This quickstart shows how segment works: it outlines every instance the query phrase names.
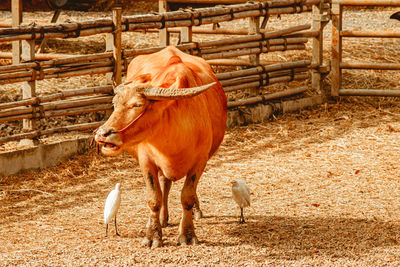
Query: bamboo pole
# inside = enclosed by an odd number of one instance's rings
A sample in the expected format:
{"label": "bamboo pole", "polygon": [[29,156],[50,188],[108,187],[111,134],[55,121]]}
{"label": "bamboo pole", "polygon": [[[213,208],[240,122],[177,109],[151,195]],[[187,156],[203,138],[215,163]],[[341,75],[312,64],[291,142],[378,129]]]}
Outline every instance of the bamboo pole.
{"label": "bamboo pole", "polygon": [[[234,42],[237,44],[222,45],[217,47],[204,49],[201,49],[201,55],[215,53],[223,51],[240,49],[249,48],[259,47],[261,45],[260,44],[266,47],[268,46],[282,45],[286,43],[287,44],[296,44],[305,43],[309,40],[306,38],[302,38],[299,37],[295,38],[286,38],[268,39],[267,41],[245,42],[247,43],[238,42]],[[257,60],[255,65],[259,65],[259,61]]]}
{"label": "bamboo pole", "polygon": [[[66,109],[56,110],[52,110],[46,111],[41,114],[38,112],[35,114],[35,118],[41,118],[54,117],[61,116],[76,115],[80,114],[85,113],[95,112],[108,110],[112,108],[112,104],[101,104],[85,106],[81,107],[77,107]],[[18,120],[26,119],[30,119],[34,117],[32,113],[24,113],[26,114],[15,115],[7,117],[0,117],[0,123],[3,122]]]}
{"label": "bamboo pole", "polygon": [[332,3],[335,4],[339,4],[343,6],[400,6],[400,0],[332,0]]}
{"label": "bamboo pole", "polygon": [[341,62],[340,67],[342,69],[366,69],[385,70],[400,70],[400,64],[392,63],[373,63],[353,62]]}
{"label": "bamboo pole", "polygon": [[264,39],[271,39],[280,37],[284,37],[285,35],[304,30],[310,29],[312,25],[308,24],[304,24],[306,25],[300,25],[280,30],[265,33],[264,35],[260,34],[256,34],[254,35],[241,37],[222,39],[219,40],[205,41],[199,43],[199,48],[210,47],[214,46],[225,45],[235,43],[249,42],[254,41],[258,41]]}
{"label": "bamboo pole", "polygon": [[21,107],[9,109],[0,112],[0,118],[11,117],[15,115],[28,114],[34,114],[33,118],[43,118],[42,114],[46,114],[45,111],[54,110],[65,110],[69,108],[72,108],[92,105],[97,104],[111,103],[112,96],[102,96],[98,97],[95,97],[83,99],[78,99],[52,102],[41,105],[35,106],[25,107]]}
{"label": "bamboo pole", "polygon": [[[40,68],[48,67],[56,65],[60,66],[61,65],[70,64],[74,63],[79,64],[87,63],[90,61],[98,61],[102,59],[109,59],[113,57],[112,52],[105,52],[92,55],[72,55],[71,57],[56,59],[49,60],[40,62],[36,62],[13,65],[0,66],[0,73],[13,70],[26,69],[37,67],[42,67]],[[289,34],[303,30],[308,29],[312,26],[308,24],[296,26],[281,30],[269,32],[264,35],[247,36],[235,39],[225,39],[213,41],[207,41],[198,43],[199,48],[209,47],[229,44],[241,42],[247,42],[260,40],[264,37],[266,39],[270,39],[283,36]],[[124,54],[126,57],[130,57],[142,54],[148,54],[157,52],[163,49],[163,47],[154,47],[150,48],[124,50]],[[177,47],[182,50],[187,50],[196,48],[196,44],[192,43],[187,44],[179,45]]]}
{"label": "bamboo pole", "polygon": [[[307,74],[298,74],[293,76],[295,77],[288,76],[284,76],[270,79],[268,84],[273,84],[283,82],[289,82],[295,80],[304,80],[310,78],[310,76],[307,72]],[[224,91],[226,92],[230,92],[240,90],[251,88],[255,88],[260,86],[260,81],[259,80],[252,82],[248,82],[248,83],[224,87]],[[266,78],[266,77],[267,76],[263,77]]]}
{"label": "bamboo pole", "polygon": [[[204,28],[198,28],[194,27],[192,30],[192,33],[199,34],[225,35],[248,35],[248,30],[244,28],[244,29],[219,28],[214,29]],[[307,31],[309,32],[304,32],[291,35],[286,36],[288,37],[311,37],[315,36],[319,32],[313,31]],[[160,31],[156,29],[151,29],[145,30],[147,29],[143,30],[137,30],[138,32],[151,33],[157,33]],[[180,33],[180,28],[168,28],[168,32],[173,33]],[[260,32],[266,34],[272,32],[264,29],[260,29]]]}
{"label": "bamboo pole", "polygon": [[[264,2],[260,8],[259,4],[248,4],[218,8],[199,9],[196,13],[192,11],[188,12],[177,11],[160,14],[144,16],[139,16],[135,18],[128,18],[122,19],[123,22],[122,31],[132,31],[140,29],[147,29],[152,28],[161,29],[173,27],[186,27],[204,24],[210,24],[215,23],[248,17],[256,17],[260,16],[301,12],[309,9],[308,6],[321,2],[318,0],[305,0],[301,8],[296,0],[279,3],[283,6],[281,7],[270,6],[267,8]],[[22,40],[31,40],[47,38],[75,38],[81,36],[87,36],[100,33],[109,33],[113,30],[111,19],[100,19],[93,21],[89,21],[78,23],[63,23],[54,25],[26,26],[12,28],[0,29],[0,42]],[[212,15],[221,13],[224,15]],[[284,6],[289,4],[293,6]],[[274,2],[268,3],[273,5]]]}
{"label": "bamboo pole", "polygon": [[287,62],[279,63],[268,65],[261,67],[256,67],[243,70],[236,71],[223,73],[217,73],[216,76],[219,80],[229,79],[244,76],[262,73],[264,71],[269,72],[287,69],[294,68],[305,67],[309,65],[310,65],[311,61],[309,60],[300,60],[302,61]]}
{"label": "bamboo pole", "polygon": [[[207,60],[207,63],[211,65],[222,66],[253,66],[248,60],[238,59],[216,59],[212,60]],[[266,65],[265,62],[261,61],[260,64],[262,65]]]}
{"label": "bamboo pole", "polygon": [[296,76],[301,75],[300,72],[304,72],[308,69],[304,69],[303,68],[299,69],[289,70],[274,72],[270,72],[266,74],[261,73],[259,74],[244,76],[219,81],[224,88],[238,84],[242,84],[262,80],[264,85],[269,85],[270,83],[274,83],[278,78],[283,77],[290,77],[294,80]]}
{"label": "bamboo pole", "polygon": [[[0,73],[4,71],[4,74],[0,74],[0,84],[15,82],[30,81],[34,79],[43,79],[81,75],[111,72],[112,60],[111,62],[112,52],[86,56],[79,56],[68,58],[57,59],[39,62],[34,62],[9,66],[0,66]],[[207,59],[226,58],[242,55],[248,55],[260,53],[260,43],[254,42],[245,44],[229,46],[223,46],[219,48],[214,48],[202,49],[206,47],[242,42],[252,40],[260,40],[264,37],[262,35],[248,36],[235,39],[228,39],[213,41],[202,42],[197,44],[191,43],[177,46],[177,48],[190,50],[199,46],[201,54],[211,53],[208,55],[202,56]],[[291,38],[287,39],[272,39],[260,42],[265,46],[261,52],[276,51],[283,51],[286,47],[288,50],[295,49],[304,49],[304,45],[298,44],[291,44],[297,41],[302,42],[308,41],[304,38]],[[299,25],[301,26],[292,27],[288,29],[271,32],[265,35],[266,38],[280,36],[287,33],[292,33],[298,30],[308,29],[311,25]],[[136,55],[153,53],[161,50],[162,47],[144,49],[130,50],[125,51],[125,58]],[[227,50],[240,48],[241,47],[257,47],[257,49],[230,51]],[[13,73],[9,71],[16,70],[23,70],[30,69],[32,70]],[[39,68],[39,75],[34,76],[35,70]],[[283,45],[277,46],[274,44],[288,44],[287,47]],[[212,53],[216,51],[225,51],[221,53]],[[102,60],[97,62],[90,62],[95,60]],[[55,65],[58,67],[53,67]]]}
{"label": "bamboo pole", "polygon": [[331,71],[332,75],[331,88],[331,96],[338,96],[341,85],[342,76],[342,72],[340,66],[342,59],[342,37],[339,35],[342,30],[342,24],[343,6],[342,6],[334,1],[332,5],[332,32],[331,55],[332,59],[331,64]]}
{"label": "bamboo pole", "polygon": [[339,90],[339,95],[342,96],[377,96],[396,97],[400,97],[400,90],[385,90],[367,89],[343,89]]}
{"label": "bamboo pole", "polygon": [[[69,57],[74,57],[77,55],[65,54],[47,53],[38,53],[36,54],[35,55],[35,59],[38,60],[48,60],[64,58]],[[12,58],[12,53],[10,52],[0,52],[0,58]]]}
{"label": "bamboo pole", "polygon": [[343,31],[339,34],[343,37],[360,37],[379,38],[400,38],[400,32],[396,32],[380,31],[355,31],[345,30],[347,31]]}
{"label": "bamboo pole", "polygon": [[17,141],[23,139],[35,139],[42,136],[49,135],[56,133],[61,133],[77,131],[82,131],[86,130],[95,129],[102,125],[105,121],[100,121],[98,122],[94,122],[67,126],[49,129],[43,130],[39,130],[27,133],[18,134],[10,136],[0,138],[0,144],[3,144],[7,142],[13,141]]}
{"label": "bamboo pole", "polygon": [[0,66],[0,73],[11,71],[36,68],[41,68],[50,67],[58,65],[63,65],[76,63],[77,64],[86,64],[91,61],[98,61],[102,59],[108,59],[112,58],[112,52],[108,52],[106,53],[101,53],[90,55],[74,55],[70,57],[63,58],[57,59],[53,59],[45,61],[37,62],[30,62],[12,65]]}
{"label": "bamboo pole", "polygon": [[[71,71],[63,71],[58,73],[48,74],[45,75],[41,78],[36,77],[36,80],[44,79],[44,78],[48,79],[53,78],[65,78],[69,77],[87,75],[102,74],[114,71],[112,66],[109,67],[98,67],[90,69],[77,70]],[[13,83],[19,82],[30,81],[34,80],[33,74],[29,72],[31,75],[27,75],[23,77],[19,77],[8,79],[1,79],[0,81],[0,85],[4,84]]]}
{"label": "bamboo pole", "polygon": [[122,20],[122,7],[115,7],[112,11],[112,24],[114,31],[110,34],[106,34],[106,51],[112,51],[112,64],[114,68],[112,73],[107,73],[106,76],[107,81],[111,82],[114,86],[118,86],[121,83],[122,79],[122,28],[121,24]]}
{"label": "bamboo pole", "polygon": [[70,97],[98,94],[112,94],[113,90],[112,86],[100,86],[98,87],[92,87],[80,89],[72,90],[66,90],[58,92],[57,93],[39,97],[36,97],[19,101],[12,102],[6,103],[0,103],[0,110],[2,110],[21,106],[36,105],[40,103],[49,102],[51,101],[64,99]]}
{"label": "bamboo pole", "polygon": [[254,104],[280,98],[291,96],[303,93],[309,88],[306,86],[302,86],[304,87],[301,87],[290,89],[284,91],[268,94],[264,94],[262,95],[240,100],[234,101],[229,101],[228,104],[228,108],[231,108],[239,106]]}
{"label": "bamboo pole", "polygon": [[[19,27],[23,20],[22,4],[22,0],[11,0],[12,25],[14,27]],[[20,40],[14,40],[12,43],[12,60],[13,64],[17,64],[20,63],[21,59],[21,44]]]}
{"label": "bamboo pole", "polygon": [[286,46],[284,45],[278,45],[270,46],[269,48],[265,47],[262,47],[262,49],[258,48],[241,49],[239,50],[230,51],[215,53],[202,55],[203,58],[207,60],[211,59],[224,58],[234,57],[247,55],[254,54],[269,52],[276,51],[299,50],[305,50],[305,45],[303,44],[291,44]]}
{"label": "bamboo pole", "polygon": [[285,35],[285,37],[289,38],[294,37],[305,37],[310,38],[317,37],[319,35],[319,31],[310,30],[310,31],[299,32],[297,33]]}

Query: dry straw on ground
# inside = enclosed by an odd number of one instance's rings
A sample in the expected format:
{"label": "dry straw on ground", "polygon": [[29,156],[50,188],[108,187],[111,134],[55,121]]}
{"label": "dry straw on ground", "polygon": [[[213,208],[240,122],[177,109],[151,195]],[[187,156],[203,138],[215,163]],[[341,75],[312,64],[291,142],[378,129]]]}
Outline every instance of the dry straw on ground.
{"label": "dry straw on ground", "polygon": [[[178,247],[176,241],[181,208],[179,198],[182,181],[174,183],[170,198],[170,226],[164,229],[164,248],[151,250],[140,246],[147,218],[147,210],[142,176],[135,162],[125,154],[115,158],[99,156],[93,152],[77,157],[54,168],[0,179],[0,225],[1,260],[4,264],[49,265],[114,264],[190,264],[209,265],[214,264],[245,265],[250,264],[305,265],[326,264],[349,265],[400,264],[400,216],[398,200],[400,196],[398,142],[400,130],[400,107],[382,101],[380,108],[367,104],[355,108],[352,102],[343,102],[284,116],[267,123],[228,130],[224,143],[218,153],[210,162],[200,182],[198,190],[205,218],[195,222],[197,234],[201,242],[199,246]],[[122,236],[105,238],[102,211],[105,198],[116,182],[121,182],[123,186],[122,202],[119,217],[119,228]],[[245,179],[252,191],[252,206],[246,210],[247,224],[238,225],[238,208],[231,198],[230,183],[232,179]]]}
{"label": "dry straw on ground", "polygon": [[[198,191],[205,218],[195,222],[197,234],[201,243],[197,246],[178,247],[176,241],[181,208],[179,197],[182,180],[173,185],[170,197],[170,226],[164,229],[164,248],[152,250],[141,247],[147,215],[143,178],[136,163],[127,155],[111,158],[91,153],[74,158],[56,167],[34,172],[0,178],[0,262],[5,265],[184,265],[262,265],[307,266],[311,265],[362,266],[389,265],[396,266],[400,265],[400,192],[399,167],[400,107],[396,98],[345,98],[336,103],[328,103],[313,109],[278,117],[266,123],[228,130],[224,142],[216,156],[211,159],[199,185]],[[384,60],[398,62],[399,40],[351,40],[344,49],[347,60]],[[399,72],[354,71],[344,77],[344,86],[348,88],[399,88]],[[102,210],[106,196],[118,181],[124,186],[119,217],[119,228],[122,236],[104,238],[104,226],[102,222]],[[392,11],[384,10],[352,10],[347,16],[349,23],[344,27],[361,25],[366,30],[397,27],[395,22],[386,20]],[[230,181],[234,179],[245,179],[252,192],[252,206],[246,210],[247,224],[237,225],[239,212],[231,197]],[[271,18],[270,28],[280,28],[300,20],[309,21],[311,14]],[[308,58],[308,52],[267,55],[266,60],[295,60]],[[58,82],[61,87],[89,83],[101,83],[101,77],[83,77]],[[132,33],[126,45],[142,45]],[[16,87],[0,87],[1,91],[18,92]],[[42,90],[51,90],[49,82]],[[92,40],[99,45],[102,40]]]}

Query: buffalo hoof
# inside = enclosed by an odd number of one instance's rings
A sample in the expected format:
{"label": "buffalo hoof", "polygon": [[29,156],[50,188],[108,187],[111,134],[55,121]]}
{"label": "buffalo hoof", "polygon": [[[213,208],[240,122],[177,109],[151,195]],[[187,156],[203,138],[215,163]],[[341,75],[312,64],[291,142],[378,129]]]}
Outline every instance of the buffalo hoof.
{"label": "buffalo hoof", "polygon": [[199,219],[203,218],[203,215],[201,210],[199,209],[194,209],[193,212],[194,218],[195,220],[199,220]]}
{"label": "buffalo hoof", "polygon": [[163,219],[165,218],[161,218],[160,221],[161,227],[164,228],[168,226],[168,216],[167,218]]}
{"label": "buffalo hoof", "polygon": [[150,225],[147,225],[146,235],[142,242],[143,245],[147,247],[152,248],[161,247],[162,245],[162,230],[160,223],[154,222],[150,220]]}
{"label": "buffalo hoof", "polygon": [[162,247],[163,243],[162,245],[162,240],[155,238],[152,239],[154,240],[147,239],[149,238],[144,238],[142,242],[142,245],[149,248],[155,248]]}
{"label": "buffalo hoof", "polygon": [[190,245],[197,245],[199,242],[196,236],[186,237],[188,236],[180,235],[178,238],[178,245],[183,245],[181,246]]}

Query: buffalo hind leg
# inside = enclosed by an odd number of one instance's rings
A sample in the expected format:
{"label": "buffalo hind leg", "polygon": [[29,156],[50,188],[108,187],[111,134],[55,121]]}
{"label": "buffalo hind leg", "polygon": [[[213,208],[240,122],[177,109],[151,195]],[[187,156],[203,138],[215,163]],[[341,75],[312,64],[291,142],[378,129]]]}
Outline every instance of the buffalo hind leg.
{"label": "buffalo hind leg", "polygon": [[178,244],[186,245],[193,244],[198,244],[198,240],[196,236],[193,221],[193,208],[196,203],[196,188],[200,177],[204,168],[201,168],[201,170],[196,172],[189,172],[186,177],[184,185],[182,189],[181,196],[181,201],[183,213],[179,228]]}
{"label": "buffalo hind leg", "polygon": [[160,211],[162,204],[162,194],[159,181],[156,172],[152,172],[148,171],[145,176],[146,186],[148,196],[147,197],[148,201],[148,205],[150,209],[150,214],[148,224],[147,223],[146,235],[143,241],[143,245],[149,247],[162,247],[162,230],[159,218],[160,216]]}
{"label": "buffalo hind leg", "polygon": [[159,174],[159,178],[161,186],[162,196],[162,204],[160,214],[160,222],[162,227],[166,227],[168,224],[169,215],[168,208],[168,197],[169,193],[172,183],[172,181],[168,179],[163,175],[160,172]]}

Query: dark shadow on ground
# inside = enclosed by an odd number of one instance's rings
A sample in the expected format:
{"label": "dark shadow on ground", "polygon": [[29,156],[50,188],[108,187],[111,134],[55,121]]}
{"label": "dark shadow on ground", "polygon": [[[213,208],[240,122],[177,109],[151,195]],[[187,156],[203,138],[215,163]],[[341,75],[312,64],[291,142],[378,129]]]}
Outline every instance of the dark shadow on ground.
{"label": "dark shadow on ground", "polygon": [[247,223],[239,225],[230,222],[220,221],[221,224],[229,223],[229,227],[220,228],[225,230],[226,235],[233,237],[238,238],[242,244],[248,244],[262,248],[269,248],[281,257],[293,260],[316,254],[323,254],[330,257],[342,257],[353,258],[366,253],[376,248],[383,248],[397,245],[400,241],[400,225],[397,223],[374,220],[349,218],[319,217],[308,218],[303,217],[252,216],[248,219]]}

